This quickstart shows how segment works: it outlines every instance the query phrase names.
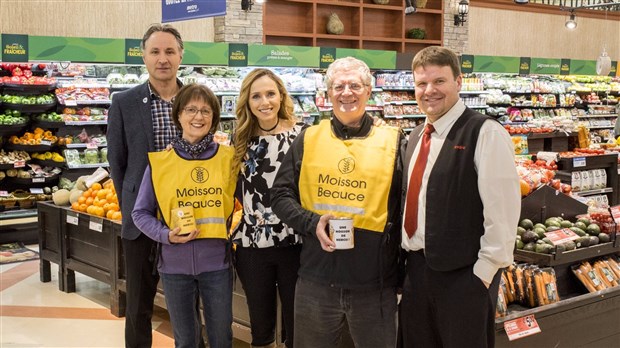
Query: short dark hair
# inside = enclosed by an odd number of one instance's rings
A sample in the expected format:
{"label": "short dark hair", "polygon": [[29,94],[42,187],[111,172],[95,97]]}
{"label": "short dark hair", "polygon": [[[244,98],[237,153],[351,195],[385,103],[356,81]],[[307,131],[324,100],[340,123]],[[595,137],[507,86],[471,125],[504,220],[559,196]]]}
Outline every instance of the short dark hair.
{"label": "short dark hair", "polygon": [[155,23],[150,26],[147,30],[143,36],[141,43],[141,49],[144,50],[146,41],[156,32],[163,32],[168,33],[174,36],[179,46],[180,51],[182,52],[184,48],[184,44],[180,34],[178,30],[172,26],[168,24],[163,24]]}
{"label": "short dark hair", "polygon": [[416,54],[412,62],[412,72],[419,67],[425,67],[429,65],[433,65],[441,67],[445,66],[449,66],[451,69],[455,78],[461,75],[460,64],[458,57],[453,51],[447,48],[438,46],[431,46],[423,49]]}
{"label": "short dark hair", "polygon": [[194,83],[188,84],[182,87],[177,94],[173,103],[171,116],[173,122],[180,132],[182,129],[179,119],[181,113],[186,106],[193,100],[201,100],[206,102],[212,109],[213,115],[209,132],[213,133],[218,129],[220,120],[220,104],[217,97],[209,88],[204,85]]}

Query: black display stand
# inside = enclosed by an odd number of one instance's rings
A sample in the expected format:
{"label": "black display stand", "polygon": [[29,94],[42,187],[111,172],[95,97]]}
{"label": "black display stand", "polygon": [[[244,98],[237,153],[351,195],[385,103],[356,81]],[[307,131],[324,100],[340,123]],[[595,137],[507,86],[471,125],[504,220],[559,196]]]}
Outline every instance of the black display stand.
{"label": "black display stand", "polygon": [[[620,343],[620,287],[589,293],[573,274],[570,268],[573,264],[611,254],[620,254],[620,248],[617,238],[611,242],[551,255],[515,250],[515,261],[537,264],[542,267],[552,267],[556,274],[557,286],[560,302],[530,309],[513,304],[509,306],[509,315],[496,319],[496,347],[617,347]],[[548,186],[543,186],[522,200],[521,219],[527,218],[535,222],[544,222],[547,217],[558,216],[572,220],[578,215],[587,213],[587,206],[564,194]],[[504,328],[504,322],[533,314],[542,332],[510,342]]]}

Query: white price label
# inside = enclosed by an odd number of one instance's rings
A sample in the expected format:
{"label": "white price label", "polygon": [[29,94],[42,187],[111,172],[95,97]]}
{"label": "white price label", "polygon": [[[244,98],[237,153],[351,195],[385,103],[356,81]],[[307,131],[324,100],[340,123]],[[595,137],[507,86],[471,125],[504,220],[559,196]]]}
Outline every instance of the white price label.
{"label": "white price label", "polygon": [[99,232],[102,232],[103,228],[103,224],[99,222],[93,221],[91,220],[89,223],[89,229]]}
{"label": "white price label", "polygon": [[65,105],[68,106],[77,106],[77,101],[73,100],[65,100]]}
{"label": "white price label", "polygon": [[66,222],[69,224],[76,225],[77,227],[78,223],[78,218],[77,216],[69,215],[69,213],[66,217]]}
{"label": "white price label", "polygon": [[96,149],[98,148],[97,144],[93,143],[87,143],[86,146],[87,149]]}
{"label": "white price label", "polygon": [[25,167],[25,162],[26,164],[25,160],[22,160],[14,162],[14,168],[20,168]]}
{"label": "white price label", "polygon": [[33,194],[43,194],[44,192],[42,188],[30,188],[30,192]]}
{"label": "white price label", "polygon": [[573,159],[573,167],[576,168],[581,167],[585,167],[586,165],[586,158],[584,157],[576,157],[574,158]]}
{"label": "white price label", "polygon": [[41,140],[40,145],[51,146],[52,144],[50,140]]}
{"label": "white price label", "polygon": [[34,177],[36,178],[32,178],[32,182],[35,183],[43,183],[45,182],[45,178],[43,177]]}
{"label": "white price label", "polygon": [[8,197],[9,195],[8,191],[2,190],[0,190],[0,197]]}

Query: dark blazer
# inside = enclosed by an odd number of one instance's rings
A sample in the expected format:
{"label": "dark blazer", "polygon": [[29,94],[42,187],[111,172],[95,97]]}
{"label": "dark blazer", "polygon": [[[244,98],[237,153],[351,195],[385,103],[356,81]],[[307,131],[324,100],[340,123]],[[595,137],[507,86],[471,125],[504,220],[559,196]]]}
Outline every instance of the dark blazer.
{"label": "dark blazer", "polygon": [[147,155],[148,151],[155,151],[151,107],[151,99],[147,82],[114,95],[108,114],[107,142],[108,146],[108,158],[111,174],[121,207],[122,215],[122,237],[131,240],[137,239],[141,232],[134,224],[131,215],[148,161]]}

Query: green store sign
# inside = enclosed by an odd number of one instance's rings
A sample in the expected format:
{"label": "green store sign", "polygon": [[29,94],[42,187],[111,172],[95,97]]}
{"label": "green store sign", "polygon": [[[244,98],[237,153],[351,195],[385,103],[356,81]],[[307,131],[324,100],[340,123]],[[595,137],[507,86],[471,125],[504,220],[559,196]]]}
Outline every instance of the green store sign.
{"label": "green store sign", "polygon": [[[185,42],[183,64],[191,65],[250,66],[327,68],[335,59],[351,56],[366,62],[372,70],[393,70],[403,66],[409,67],[412,59],[412,53],[398,53],[394,51],[350,49],[343,48],[227,43],[199,42]],[[1,34],[2,62],[53,61],[65,61],[91,63],[137,64],[143,64],[139,39],[120,39],[86,38]],[[553,59],[543,58],[473,55],[463,54],[460,58],[462,73],[486,72],[493,73],[532,74],[553,74],[596,75],[596,61],[592,60]],[[610,76],[619,76],[618,62],[614,61]]]}

